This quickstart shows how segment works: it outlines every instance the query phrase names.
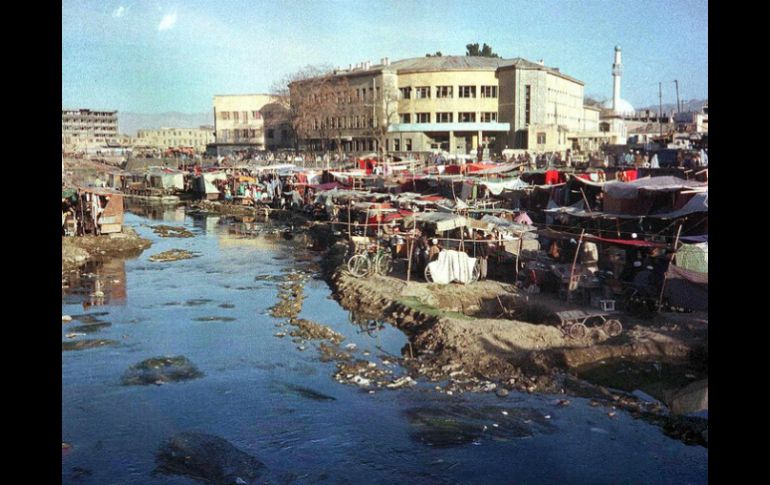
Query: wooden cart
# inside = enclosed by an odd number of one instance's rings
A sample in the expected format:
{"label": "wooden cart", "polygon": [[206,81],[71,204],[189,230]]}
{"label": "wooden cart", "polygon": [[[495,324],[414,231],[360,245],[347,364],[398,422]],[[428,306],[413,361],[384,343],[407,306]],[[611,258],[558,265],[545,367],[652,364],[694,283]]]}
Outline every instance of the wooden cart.
{"label": "wooden cart", "polygon": [[571,310],[567,311],[555,312],[560,321],[560,326],[564,334],[574,339],[583,339],[587,334],[587,328],[586,323],[590,320],[601,320],[601,326],[605,333],[611,337],[619,335],[622,331],[622,326],[620,320],[607,318],[612,313],[604,312],[585,312],[581,310]]}

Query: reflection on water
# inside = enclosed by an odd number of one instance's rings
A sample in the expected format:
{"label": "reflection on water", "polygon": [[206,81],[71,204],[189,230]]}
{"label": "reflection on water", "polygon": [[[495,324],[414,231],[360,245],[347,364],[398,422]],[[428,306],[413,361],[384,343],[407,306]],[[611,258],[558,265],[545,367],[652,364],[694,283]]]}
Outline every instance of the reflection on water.
{"label": "reflection on water", "polygon": [[183,205],[177,206],[173,206],[157,204],[143,203],[141,201],[131,200],[124,198],[124,209],[133,213],[147,218],[151,220],[174,222],[185,222],[185,208]]}
{"label": "reflection on water", "polygon": [[125,305],[127,300],[127,293],[125,260],[121,258],[87,262],[79,271],[67,273],[63,276],[62,293],[63,303],[80,303],[85,310],[93,306],[116,305]]}

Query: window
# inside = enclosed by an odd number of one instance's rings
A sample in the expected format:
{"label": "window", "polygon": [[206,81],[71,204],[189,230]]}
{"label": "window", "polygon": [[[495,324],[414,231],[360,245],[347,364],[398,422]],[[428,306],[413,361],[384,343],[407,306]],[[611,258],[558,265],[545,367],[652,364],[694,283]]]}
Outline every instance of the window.
{"label": "window", "polygon": [[452,98],[453,96],[453,86],[437,86],[436,89],[436,98]]}
{"label": "window", "polygon": [[481,98],[497,98],[497,86],[482,86],[481,89]]}
{"label": "window", "polygon": [[430,113],[416,113],[416,122],[419,123],[430,123]]}
{"label": "window", "polygon": [[459,86],[459,97],[462,98],[475,98],[476,96],[476,86]]}
{"label": "window", "polygon": [[412,149],[412,141],[410,138],[406,138],[408,139],[405,139],[405,150],[407,151],[411,151]]}
{"label": "window", "polygon": [[482,114],[481,112],[481,117],[480,121],[486,123],[492,122],[496,122],[497,120],[497,112],[483,112]]}
{"label": "window", "polygon": [[414,96],[418,99],[423,99],[430,98],[430,87],[425,86],[427,87],[416,87],[416,96]]}
{"label": "window", "polygon": [[256,119],[255,120],[260,118],[260,114],[259,111],[251,111],[252,119]]}
{"label": "window", "polygon": [[400,123],[411,123],[411,115],[408,113],[404,114],[401,114],[399,115],[400,119]]}
{"label": "window", "polygon": [[542,145],[546,144],[546,133],[542,132],[538,132],[540,133],[537,133],[537,143],[538,145]]}
{"label": "window", "polygon": [[437,112],[436,115],[437,119],[437,123],[451,123],[453,120],[453,113],[449,112]]}
{"label": "window", "polygon": [[244,122],[247,122],[248,120],[248,112],[246,111],[242,111],[242,117]]}
{"label": "window", "polygon": [[237,122],[239,121],[239,113],[238,111],[234,111],[233,114],[233,120]]}
{"label": "window", "polygon": [[230,113],[225,111],[221,112],[220,113],[220,119],[225,120],[229,120],[230,118]]}
{"label": "window", "polygon": [[404,87],[399,89],[402,99],[410,99],[411,97],[411,92],[412,88],[410,87]]}
{"label": "window", "polygon": [[526,84],[525,89],[525,123],[529,125],[531,118],[531,86]]}
{"label": "window", "polygon": [[462,112],[458,113],[458,121],[462,123],[475,122],[476,116],[475,117],[475,112]]}

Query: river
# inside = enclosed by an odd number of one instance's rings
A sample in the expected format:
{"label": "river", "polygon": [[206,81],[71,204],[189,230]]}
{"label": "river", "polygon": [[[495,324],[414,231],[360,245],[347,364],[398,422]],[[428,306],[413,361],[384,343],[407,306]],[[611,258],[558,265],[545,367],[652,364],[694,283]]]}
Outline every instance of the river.
{"label": "river", "polygon": [[[335,363],[320,361],[313,341],[302,352],[291,339],[274,337],[282,319],[269,316],[283,276],[297,267],[311,272],[300,317],[329,326],[357,345],[357,356],[383,364],[389,354],[400,355],[407,338],[389,325],[367,332],[353,322],[351,316],[331,298],[331,290],[314,272],[303,238],[287,241],[278,235],[238,235],[244,225],[215,217],[190,216],[181,209],[166,209],[140,215],[128,213],[125,222],[154,245],[134,259],[113,259],[86,266],[62,292],[62,314],[78,318],[62,326],[62,342],[107,338],[115,344],[62,352],[62,439],[73,447],[62,459],[62,483],[125,484],[198,484],[187,476],[153,474],[160,444],[181,431],[197,431],[219,436],[265,463],[268,471],[263,479],[271,483],[423,483],[427,484],[474,483],[707,483],[708,449],[667,438],[659,428],[620,411],[610,418],[607,407],[591,407],[588,399],[570,398],[570,406],[555,405],[564,396],[514,393],[502,399],[493,393],[450,395],[434,392],[432,383],[420,382],[416,387],[370,392],[334,381]],[[125,386],[120,380],[129,367],[146,359],[162,355],[185,356],[204,374],[201,378],[161,385]],[[161,223],[186,227],[194,238],[160,238],[150,228]],[[151,262],[149,256],[171,249],[185,249],[199,255],[192,259],[169,262]],[[67,337],[78,325],[98,323],[84,336]],[[448,444],[444,438],[458,431],[464,438]]]}

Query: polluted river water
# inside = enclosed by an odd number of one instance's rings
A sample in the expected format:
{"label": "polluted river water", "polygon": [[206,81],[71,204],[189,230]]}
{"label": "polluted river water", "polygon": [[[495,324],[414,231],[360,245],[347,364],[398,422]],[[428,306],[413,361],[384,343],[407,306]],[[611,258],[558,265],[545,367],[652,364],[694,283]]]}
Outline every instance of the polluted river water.
{"label": "polluted river water", "polygon": [[[318,340],[292,338],[286,318],[270,315],[283,283],[300,274],[304,298],[298,317],[323,325],[345,337],[338,347],[397,376],[406,375],[395,362],[408,344],[404,334],[387,324],[359,323],[331,298],[331,291],[317,272],[318,255],[307,252],[304,237],[287,240],[279,234],[218,217],[185,214],[181,207],[127,215],[126,223],[154,244],[138,257],[91,263],[64,278],[61,313],[73,318],[62,322],[62,403],[62,483],[127,484],[258,483],[434,483],[707,483],[708,450],[666,437],[660,428],[619,410],[591,406],[589,399],[571,398],[568,406],[557,405],[563,395],[511,393],[502,399],[493,392],[448,395],[434,391],[435,383],[422,381],[396,389],[365,388],[335,381],[336,363],[320,357]],[[183,226],[193,237],[169,237],[152,226]],[[150,259],[155,254],[182,249],[190,258],[167,261]],[[171,365],[176,373],[162,372]]]}

